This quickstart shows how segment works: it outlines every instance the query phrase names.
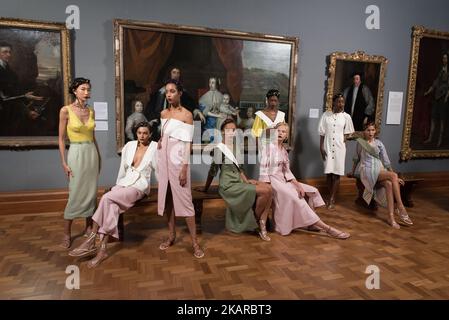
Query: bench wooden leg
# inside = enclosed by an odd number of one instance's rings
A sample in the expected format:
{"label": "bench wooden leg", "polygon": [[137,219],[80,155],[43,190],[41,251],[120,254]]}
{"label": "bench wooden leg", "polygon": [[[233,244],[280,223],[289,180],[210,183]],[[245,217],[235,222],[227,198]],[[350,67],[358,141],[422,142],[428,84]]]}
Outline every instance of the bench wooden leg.
{"label": "bench wooden leg", "polygon": [[123,242],[124,240],[124,221],[123,214],[121,214],[119,215],[118,224],[117,228],[118,226],[119,241]]}
{"label": "bench wooden leg", "polygon": [[196,226],[197,234],[201,234],[202,232],[202,226],[201,224],[202,220],[203,204],[203,200],[201,199],[194,199],[193,202],[195,213],[195,222]]}
{"label": "bench wooden leg", "polygon": [[417,184],[416,182],[406,181],[404,186],[402,186],[400,187],[401,197],[403,203],[405,207],[412,207],[415,205],[414,204],[411,197],[413,190],[414,185]]}

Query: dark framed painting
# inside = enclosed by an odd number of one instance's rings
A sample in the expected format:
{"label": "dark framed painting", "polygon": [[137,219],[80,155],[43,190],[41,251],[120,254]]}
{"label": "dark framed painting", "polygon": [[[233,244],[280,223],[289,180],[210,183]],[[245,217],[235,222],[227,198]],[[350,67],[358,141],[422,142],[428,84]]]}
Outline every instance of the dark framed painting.
{"label": "dark framed painting", "polygon": [[[231,117],[235,119],[242,130],[249,130],[255,117],[253,113],[265,107],[265,93],[273,87],[281,91],[279,110],[286,112],[286,120],[293,124],[296,98],[296,76],[299,40],[295,37],[276,36],[236,31],[174,25],[149,22],[142,22],[116,19],[114,22],[115,38],[116,106],[117,124],[116,128],[117,150],[133,137],[131,129],[134,122],[143,119],[155,123],[160,117],[160,111],[167,107],[164,92],[163,84],[167,79],[177,77],[185,88],[180,102],[193,113],[195,124],[193,149],[200,148],[217,140],[213,135],[224,119]],[[290,137],[294,137],[294,133],[290,131]],[[152,138],[158,137],[157,132]]]}
{"label": "dark framed painting", "polygon": [[436,158],[449,157],[449,72],[448,68],[449,42],[449,32],[427,29],[421,26],[413,26],[412,31],[412,41],[407,96],[407,105],[404,120],[403,134],[401,152],[401,160],[407,160],[415,158]]}
{"label": "dark framed painting", "polygon": [[374,121],[379,129],[382,119],[382,112],[384,92],[384,82],[388,60],[385,57],[377,55],[369,55],[362,51],[358,51],[354,53],[334,52],[329,56],[326,101],[326,110],[332,110],[332,100],[334,95],[340,93],[344,95],[345,99],[345,112],[351,115],[354,125],[355,131],[362,131],[364,123],[369,120]]}
{"label": "dark framed painting", "polygon": [[69,31],[63,23],[45,22],[4,18],[0,18],[0,148],[21,148],[56,147],[58,143],[59,110],[63,105],[68,104],[70,99],[68,91],[69,82],[71,78],[70,57],[70,38]]}

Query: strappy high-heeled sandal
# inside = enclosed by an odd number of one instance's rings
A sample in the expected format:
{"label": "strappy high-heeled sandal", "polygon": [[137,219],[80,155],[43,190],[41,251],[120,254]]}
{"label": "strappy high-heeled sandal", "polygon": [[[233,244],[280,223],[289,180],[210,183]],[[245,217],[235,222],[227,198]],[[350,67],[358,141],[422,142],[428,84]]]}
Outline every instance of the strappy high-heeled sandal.
{"label": "strappy high-heeled sandal", "polygon": [[162,250],[167,250],[168,248],[174,244],[176,238],[176,234],[170,234],[168,238],[160,244],[159,249]]}
{"label": "strappy high-heeled sandal", "polygon": [[106,250],[106,244],[102,243],[96,257],[92,259],[87,263],[87,267],[89,268],[93,268],[97,267],[100,263],[109,257]]}
{"label": "strappy high-heeled sandal", "polygon": [[267,233],[265,222],[263,220],[259,220],[259,225],[260,229],[258,233],[261,239],[265,241],[271,241],[271,239],[268,235],[268,231]]}
{"label": "strappy high-heeled sandal", "polygon": [[398,207],[396,210],[396,211],[399,217],[400,222],[401,222],[406,225],[409,226],[413,225],[413,223],[408,214],[405,208],[402,209],[404,210],[400,210]]}
{"label": "strappy high-heeled sandal", "polygon": [[334,211],[336,209],[335,206],[335,200],[331,199],[332,200],[329,200],[327,207],[328,210]]}
{"label": "strappy high-heeled sandal", "polygon": [[394,214],[390,214],[390,216],[388,220],[389,223],[391,227],[393,227],[395,229],[400,229],[400,225],[396,222],[394,218]]}
{"label": "strappy high-heeled sandal", "polygon": [[87,227],[83,233],[83,237],[86,238],[88,238],[92,232],[92,228],[91,227],[88,231]]}
{"label": "strappy high-heeled sandal", "polygon": [[199,259],[204,257],[204,252],[201,248],[198,243],[196,243],[193,245],[194,257],[195,257]]}
{"label": "strappy high-heeled sandal", "polygon": [[342,240],[348,239],[350,236],[350,234],[336,229],[330,226],[328,226],[328,227],[325,231],[328,236],[334,238]]}
{"label": "strappy high-heeled sandal", "polygon": [[97,252],[97,248],[95,244],[96,238],[96,233],[92,232],[83,244],[82,244],[77,248],[69,252],[69,256],[76,257],[84,257],[92,255],[96,253]]}
{"label": "strappy high-heeled sandal", "polygon": [[61,247],[65,249],[69,249],[71,246],[72,241],[71,236],[64,235],[63,239],[60,244],[60,248]]}

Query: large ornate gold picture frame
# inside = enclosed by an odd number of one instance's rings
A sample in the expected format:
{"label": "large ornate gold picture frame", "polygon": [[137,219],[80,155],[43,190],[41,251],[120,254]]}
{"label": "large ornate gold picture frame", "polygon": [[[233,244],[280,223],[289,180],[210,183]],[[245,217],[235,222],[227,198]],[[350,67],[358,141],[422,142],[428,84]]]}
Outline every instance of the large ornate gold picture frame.
{"label": "large ornate gold picture frame", "polygon": [[403,134],[401,152],[401,160],[407,160],[417,158],[434,158],[449,157],[449,76],[448,65],[449,43],[449,32],[445,32],[427,29],[421,26],[413,26],[412,31],[412,42],[410,60],[407,96],[407,105],[404,120]]}
{"label": "large ornate gold picture frame", "polygon": [[62,106],[69,103],[69,98],[68,88],[71,77],[70,58],[70,38],[69,31],[63,23],[44,22],[18,19],[0,18],[0,148],[26,148],[56,147],[58,143],[58,133],[59,111]]}
{"label": "large ornate gold picture frame", "polygon": [[359,76],[362,84],[365,88],[359,91],[360,98],[356,98],[364,101],[360,103],[365,108],[361,113],[366,115],[363,117],[353,117],[353,121],[356,131],[361,131],[363,126],[363,122],[369,119],[374,121],[379,129],[382,119],[382,110],[384,94],[384,80],[388,61],[385,57],[377,55],[369,55],[362,51],[357,51],[353,53],[335,52],[329,56],[326,101],[326,110],[332,110],[332,100],[334,95],[338,93],[343,93],[346,99],[345,110],[349,114],[354,115],[354,108],[351,103],[352,101],[351,97],[354,92],[353,87],[353,79],[355,75]]}
{"label": "large ornate gold picture frame", "polygon": [[[254,116],[254,112],[265,107],[265,95],[268,89],[273,88],[280,90],[280,109],[286,113],[286,120],[293,124],[296,99],[296,81],[299,39],[294,37],[268,35],[236,31],[174,25],[151,22],[144,22],[116,19],[114,23],[116,109],[116,139],[118,152],[128,140],[133,138],[130,129],[134,117],[142,119],[142,115],[136,114],[135,104],[140,101],[144,108],[142,113],[149,122],[160,118],[160,110],[164,108],[163,83],[168,79],[173,68],[177,68],[181,74],[180,80],[185,90],[181,99],[182,104],[193,112],[196,124],[193,150],[217,140],[204,135],[204,130],[218,127],[214,120],[200,116],[209,101],[203,98],[211,91],[211,80],[215,83],[218,91],[219,103],[224,101],[225,93],[229,98],[231,107],[238,108],[235,116],[242,129],[250,127]],[[289,137],[294,137],[293,125]]]}

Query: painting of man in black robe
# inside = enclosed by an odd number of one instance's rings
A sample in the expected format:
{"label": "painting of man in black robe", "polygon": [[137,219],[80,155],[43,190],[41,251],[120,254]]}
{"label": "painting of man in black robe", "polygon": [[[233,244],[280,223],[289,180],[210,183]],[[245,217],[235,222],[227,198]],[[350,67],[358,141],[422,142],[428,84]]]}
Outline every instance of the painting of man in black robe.
{"label": "painting of man in black robe", "polygon": [[61,49],[61,40],[59,32],[42,30],[35,30],[22,28],[0,27],[0,137],[49,136],[58,136],[58,116],[59,110],[64,104]]}

